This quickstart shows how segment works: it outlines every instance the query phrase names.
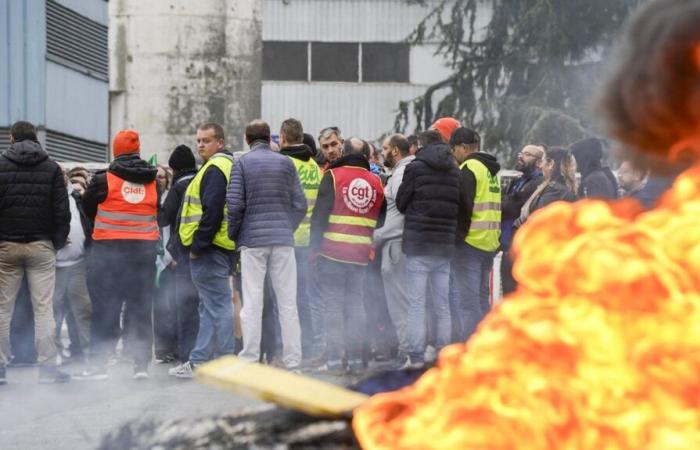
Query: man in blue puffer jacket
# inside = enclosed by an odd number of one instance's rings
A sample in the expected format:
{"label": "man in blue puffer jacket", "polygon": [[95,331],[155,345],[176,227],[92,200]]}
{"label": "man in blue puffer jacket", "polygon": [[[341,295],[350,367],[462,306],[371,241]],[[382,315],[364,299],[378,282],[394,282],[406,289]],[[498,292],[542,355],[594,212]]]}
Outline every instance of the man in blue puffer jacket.
{"label": "man in blue puffer jacket", "polygon": [[240,158],[233,168],[227,199],[229,223],[229,237],[237,242],[241,257],[243,307],[241,313],[241,321],[243,336],[243,349],[239,355],[244,360],[259,361],[262,324],[263,296],[266,275],[268,271],[276,295],[283,345],[283,364],[290,369],[297,368],[301,362],[301,347],[300,328],[296,301],[297,281],[293,234],[307,212],[307,202],[295,166],[289,158],[270,149],[270,129],[268,124],[259,119],[248,124],[245,132],[246,140],[252,151]]}

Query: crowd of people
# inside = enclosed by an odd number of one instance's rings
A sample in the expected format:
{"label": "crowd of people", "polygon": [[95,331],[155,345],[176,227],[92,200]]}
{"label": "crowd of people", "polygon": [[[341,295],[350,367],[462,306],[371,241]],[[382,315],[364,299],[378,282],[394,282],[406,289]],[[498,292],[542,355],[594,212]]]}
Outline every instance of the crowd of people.
{"label": "crowd of people", "polygon": [[[516,290],[510,253],[515,232],[538,210],[554,202],[591,198],[636,197],[646,207],[650,207],[671,181],[656,178],[634,161],[623,161],[617,174],[604,165],[607,150],[603,140],[591,137],[562,148],[529,143],[516,155],[518,176],[503,183],[499,161],[483,149],[479,133],[446,116],[415,137],[393,134],[384,139],[380,148],[358,137],[345,137],[337,126],[325,128],[315,137],[306,133],[298,120],[289,118],[280,125],[278,142],[273,141],[269,124],[255,119],[244,130],[249,151],[233,154],[227,144],[222,125],[212,122],[201,124],[196,131],[196,151],[203,164],[198,168],[194,151],[181,144],[170,153],[168,166],[154,166],[142,159],[138,131],[123,130],[112,141],[113,160],[107,170],[92,174],[78,167],[65,172],[40,146],[34,125],[19,121],[11,127],[11,145],[0,157],[0,384],[6,383],[6,366],[29,360],[38,364],[40,383],[108,379],[110,361],[118,354],[133,361],[133,378],[146,379],[152,362],[171,363],[170,376],[190,379],[196,367],[221,355],[236,354],[243,360],[268,363],[293,371],[308,370],[339,375],[362,372],[373,359],[397,368],[421,368],[448,344],[467,340],[490,309],[495,287],[491,279],[496,253],[503,252],[500,269],[503,294]],[[60,366],[73,359],[84,363],[84,369],[70,375]],[[67,323],[70,346],[63,347],[62,323]],[[32,314],[17,314],[22,297]],[[28,340],[36,355],[26,357]]]}

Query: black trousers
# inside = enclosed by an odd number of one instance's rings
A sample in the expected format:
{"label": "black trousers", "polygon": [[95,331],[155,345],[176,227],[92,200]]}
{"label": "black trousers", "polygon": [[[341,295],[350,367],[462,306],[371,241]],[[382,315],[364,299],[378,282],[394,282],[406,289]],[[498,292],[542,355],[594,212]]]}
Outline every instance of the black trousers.
{"label": "black trousers", "polygon": [[175,291],[175,269],[167,267],[160,273],[159,282],[154,299],[153,312],[153,320],[155,344],[155,352],[156,358],[162,358],[171,355],[176,355],[178,351],[177,315]]}
{"label": "black trousers", "polygon": [[114,349],[119,336],[119,324],[122,307],[125,306],[125,343],[137,366],[146,366],[152,360],[153,346],[153,333],[152,314],[155,280],[156,243],[149,241],[110,240],[94,242],[91,249],[88,277],[92,303],[91,344],[90,358],[94,364],[103,365],[109,355]]}

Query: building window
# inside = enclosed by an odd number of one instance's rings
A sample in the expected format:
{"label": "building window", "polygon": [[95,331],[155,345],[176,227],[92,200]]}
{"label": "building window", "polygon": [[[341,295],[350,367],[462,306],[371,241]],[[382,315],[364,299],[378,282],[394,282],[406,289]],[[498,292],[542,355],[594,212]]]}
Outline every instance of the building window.
{"label": "building window", "polygon": [[332,81],[355,82],[359,82],[358,57],[359,51],[358,44],[354,43],[331,43],[313,42],[311,46],[312,63],[311,66],[311,81]]}
{"label": "building window", "polygon": [[271,80],[308,81],[308,42],[293,42],[267,41],[263,43],[263,80]]}
{"label": "building window", "polygon": [[410,49],[407,44],[399,43],[362,43],[362,80],[365,82],[400,82],[404,83],[409,82],[409,57]]}
{"label": "building window", "polygon": [[263,45],[263,80],[284,81],[315,81],[338,82],[381,82],[408,83],[410,79],[410,45],[403,43],[352,43],[265,41]]}

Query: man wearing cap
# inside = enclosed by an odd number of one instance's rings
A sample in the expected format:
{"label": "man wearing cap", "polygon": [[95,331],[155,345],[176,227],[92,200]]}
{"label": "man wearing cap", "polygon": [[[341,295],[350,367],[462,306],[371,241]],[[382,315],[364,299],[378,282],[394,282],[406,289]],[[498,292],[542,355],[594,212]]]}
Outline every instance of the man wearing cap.
{"label": "man wearing cap", "polygon": [[178,145],[171,154],[168,163],[174,172],[173,184],[163,204],[159,217],[159,225],[162,227],[171,226],[170,238],[165,247],[174,258],[175,272],[175,296],[177,323],[178,356],[182,363],[188,360],[190,352],[194,346],[199,327],[198,312],[199,299],[191,278],[189,260],[189,255],[180,240],[179,231],[180,222],[178,213],[182,205],[186,189],[197,173],[195,158],[191,149],[185,145]]}
{"label": "man wearing cap", "polygon": [[197,151],[204,163],[186,189],[180,214],[179,237],[188,254],[191,277],[199,298],[199,326],[195,343],[187,361],[169,370],[169,374],[179,378],[193,378],[193,368],[212,359],[216,355],[233,354],[235,345],[232,295],[230,276],[233,271],[235,259],[235,242],[228,237],[228,221],[226,215],[226,193],[230,180],[234,156],[225,148],[225,137],[223,127],[216,122],[206,122],[197,128]]}
{"label": "man wearing cap", "polygon": [[90,258],[89,276],[93,305],[91,331],[90,366],[75,378],[89,380],[107,380],[106,362],[109,355],[114,351],[119,334],[119,326],[122,304],[126,304],[125,330],[128,340],[130,351],[134,358],[134,379],[148,378],[148,368],[152,355],[153,332],[152,325],[152,304],[154,296],[156,248],[159,237],[157,215],[159,202],[156,186],[157,169],[140,158],[140,142],[138,133],[132,129],[118,132],[112,143],[113,161],[106,172],[96,174],[83,196],[83,207],[88,217],[94,221],[93,242]]}
{"label": "man wearing cap", "polygon": [[439,132],[444,142],[449,143],[451,138],[454,131],[461,126],[460,122],[455,119],[451,117],[445,117],[439,119],[432,124],[429,130],[434,130]]}
{"label": "man wearing cap", "polygon": [[458,224],[458,239],[455,257],[452,264],[450,301],[453,314],[456,319],[454,328],[457,340],[464,341],[471,335],[480,321],[490,311],[489,292],[489,278],[492,268],[494,256],[500,245],[501,223],[501,192],[498,174],[500,166],[495,157],[480,151],[480,136],[476,131],[466,128],[458,128],[453,132],[450,142],[453,154],[461,170],[461,186],[463,197]]}

